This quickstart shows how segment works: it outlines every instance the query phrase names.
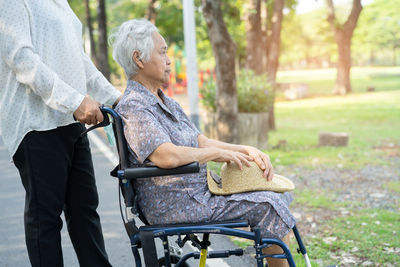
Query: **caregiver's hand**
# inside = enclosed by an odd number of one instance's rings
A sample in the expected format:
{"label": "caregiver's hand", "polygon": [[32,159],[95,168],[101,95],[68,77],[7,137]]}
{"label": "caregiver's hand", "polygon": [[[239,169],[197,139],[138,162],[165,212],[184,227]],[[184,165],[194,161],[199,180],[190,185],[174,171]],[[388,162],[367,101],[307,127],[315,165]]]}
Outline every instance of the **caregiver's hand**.
{"label": "caregiver's hand", "polygon": [[268,155],[258,149],[254,147],[248,146],[244,146],[245,149],[248,155],[249,156],[253,158],[256,163],[260,168],[263,172],[264,177],[267,178],[267,181],[271,181],[273,177],[273,168]]}
{"label": "caregiver's hand", "polygon": [[85,96],[85,97],[80,105],[77,109],[73,114],[76,120],[77,120],[82,123],[85,123],[89,125],[93,124],[94,125],[104,120],[104,118],[100,110],[100,104],[94,100],[93,100],[87,96]]}

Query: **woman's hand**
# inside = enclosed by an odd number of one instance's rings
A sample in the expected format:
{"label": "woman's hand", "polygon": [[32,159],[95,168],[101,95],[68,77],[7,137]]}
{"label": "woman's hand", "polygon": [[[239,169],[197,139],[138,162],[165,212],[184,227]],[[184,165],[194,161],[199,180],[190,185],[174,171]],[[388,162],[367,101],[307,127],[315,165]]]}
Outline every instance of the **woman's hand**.
{"label": "woman's hand", "polygon": [[246,166],[250,167],[250,165],[249,161],[253,161],[252,157],[243,153],[229,150],[222,149],[218,149],[217,155],[219,155],[212,161],[221,162],[226,162],[228,163],[233,162],[242,170],[242,164],[243,162]]}
{"label": "woman's hand", "polygon": [[258,149],[250,146],[244,146],[245,151],[247,152],[248,156],[252,157],[256,163],[260,168],[263,172],[264,177],[267,178],[267,181],[271,181],[273,177],[273,169],[269,156]]}
{"label": "woman's hand", "polygon": [[73,114],[75,119],[82,123],[86,123],[88,125],[94,125],[104,120],[104,118],[100,110],[100,104],[94,100],[87,96],[85,96],[79,107],[77,109]]}

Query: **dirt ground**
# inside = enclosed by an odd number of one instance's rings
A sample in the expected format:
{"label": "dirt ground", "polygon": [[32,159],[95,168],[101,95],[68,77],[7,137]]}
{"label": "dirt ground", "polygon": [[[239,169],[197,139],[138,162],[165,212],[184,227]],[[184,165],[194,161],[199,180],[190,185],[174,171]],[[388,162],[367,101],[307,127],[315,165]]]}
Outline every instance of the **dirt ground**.
{"label": "dirt ground", "polygon": [[[325,194],[331,198],[333,202],[341,203],[342,202],[350,203],[350,207],[339,205],[339,208],[333,209],[312,207],[305,205],[295,204],[291,206],[292,212],[298,221],[297,226],[302,236],[311,238],[322,234],[326,227],[326,222],[341,216],[349,216],[357,214],[358,210],[371,208],[376,209],[383,209],[395,212],[400,212],[400,194],[392,191],[387,187],[387,183],[392,182],[400,182],[400,157],[398,149],[386,148],[381,149],[388,149],[387,165],[383,166],[377,165],[368,165],[358,169],[347,169],[338,167],[309,169],[300,167],[275,166],[276,172],[284,175],[290,178],[296,185],[296,190],[310,190],[317,195]],[[376,266],[372,262],[357,258],[350,254],[343,254],[342,257],[337,259],[341,266]],[[400,253],[400,250],[393,253]]]}

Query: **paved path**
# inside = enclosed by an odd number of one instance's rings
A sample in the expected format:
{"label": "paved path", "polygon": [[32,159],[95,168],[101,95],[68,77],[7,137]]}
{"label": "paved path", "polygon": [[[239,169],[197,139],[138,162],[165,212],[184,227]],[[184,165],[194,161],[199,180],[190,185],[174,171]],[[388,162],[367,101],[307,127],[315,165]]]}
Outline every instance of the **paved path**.
{"label": "paved path", "polygon": [[[19,267],[29,266],[29,262],[24,240],[23,218],[24,204],[24,191],[17,171],[13,164],[9,162],[8,155],[5,147],[0,138],[0,266]],[[134,266],[133,257],[130,250],[130,244],[122,223],[119,211],[118,196],[118,188],[115,179],[109,176],[109,172],[113,167],[112,161],[116,154],[105,154],[109,149],[105,149],[97,141],[103,142],[101,136],[97,135],[97,138],[90,138],[100,200],[99,211],[102,222],[107,251],[112,264],[117,267]],[[227,259],[213,259],[208,261],[208,267],[245,266],[252,266],[255,262],[250,256],[240,257],[233,256]],[[70,267],[79,266],[74,252],[64,223],[62,234],[62,242],[65,266]],[[231,248],[235,247],[227,237],[217,236],[211,239],[214,250]],[[196,266],[196,264],[191,264],[191,266]],[[186,251],[191,250],[188,247]]]}
{"label": "paved path", "polygon": [[[25,266],[29,266],[29,262],[24,240],[23,216],[24,206],[24,190],[17,171],[13,164],[9,162],[7,152],[2,142],[0,142],[0,250],[0,266],[20,267]],[[122,224],[119,212],[117,186],[116,181],[108,175],[111,168],[111,163],[95,148],[93,148],[93,154],[100,200],[99,211],[102,222],[103,229],[106,245],[110,260],[114,266],[129,266],[133,259],[130,250],[130,244]],[[64,226],[62,230],[62,242],[65,266],[79,266],[66,229],[64,220]]]}

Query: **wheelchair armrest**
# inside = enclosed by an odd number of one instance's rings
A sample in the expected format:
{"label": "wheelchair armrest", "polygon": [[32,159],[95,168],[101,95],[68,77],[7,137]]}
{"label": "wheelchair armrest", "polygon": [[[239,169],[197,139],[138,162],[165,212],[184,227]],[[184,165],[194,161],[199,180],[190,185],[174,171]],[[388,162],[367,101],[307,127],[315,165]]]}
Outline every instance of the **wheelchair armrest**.
{"label": "wheelchair armrest", "polygon": [[200,171],[200,166],[198,162],[195,162],[175,168],[169,169],[165,169],[154,166],[150,167],[129,168],[118,171],[118,177],[122,179],[131,179],[151,177],[162,176],[191,173],[196,173]]}

